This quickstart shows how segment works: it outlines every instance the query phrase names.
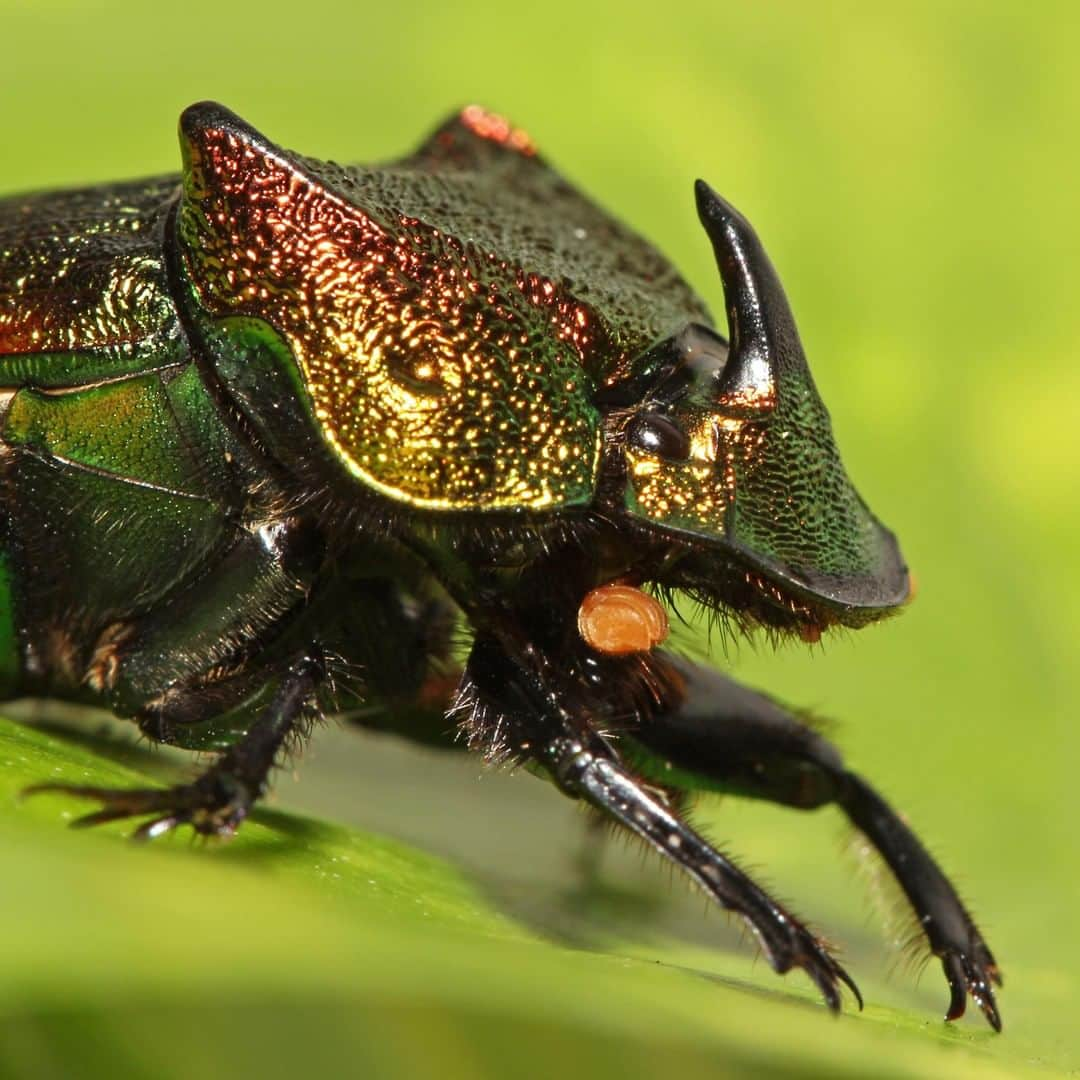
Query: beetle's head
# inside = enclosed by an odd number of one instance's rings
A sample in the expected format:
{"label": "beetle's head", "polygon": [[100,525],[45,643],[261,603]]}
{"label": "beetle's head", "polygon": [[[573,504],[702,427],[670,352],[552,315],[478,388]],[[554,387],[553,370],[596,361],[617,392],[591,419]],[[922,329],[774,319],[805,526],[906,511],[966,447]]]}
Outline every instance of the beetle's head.
{"label": "beetle's head", "polygon": [[[688,589],[716,607],[738,608],[773,626],[813,631],[831,623],[860,624],[894,607],[907,597],[907,575],[893,537],[871,515],[844,473],[781,286],[750,225],[702,183],[698,189],[699,213],[715,249],[727,300],[731,347],[710,328],[705,307],[664,257],[573,189],[536,154],[528,138],[497,117],[472,107],[452,118],[407,159],[376,167],[342,167],[286,152],[219,104],[202,103],[180,118],[185,170],[176,226],[180,265],[191,290],[191,317],[205,335],[221,381],[269,446],[279,437],[285,413],[298,403],[330,466],[387,499],[424,511],[467,515],[474,522],[495,512],[527,525],[587,517],[599,498],[635,550],[661,554],[660,584]],[[610,477],[621,484],[612,507]]]}
{"label": "beetle's head", "polygon": [[752,227],[701,180],[696,189],[699,216],[712,243],[723,284],[731,344],[704,325],[690,324],[640,357],[632,377],[607,394],[626,471],[625,512],[636,526],[672,545],[660,583],[689,590],[711,605],[737,608],[776,628],[798,630],[811,639],[829,624],[861,625],[899,606],[909,595],[909,577],[895,538],[871,513],[848,479],[834,442],[829,416],[816,391],[784,291]]}

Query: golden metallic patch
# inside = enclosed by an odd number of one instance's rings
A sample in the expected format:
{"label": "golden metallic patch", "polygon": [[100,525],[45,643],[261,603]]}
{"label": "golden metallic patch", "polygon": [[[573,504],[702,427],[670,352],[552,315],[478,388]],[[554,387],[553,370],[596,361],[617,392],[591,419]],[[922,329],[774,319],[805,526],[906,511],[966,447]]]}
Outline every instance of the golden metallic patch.
{"label": "golden metallic patch", "polygon": [[[294,160],[249,131],[222,124],[187,130],[185,193],[179,220],[186,267],[203,305],[215,316],[246,315],[265,320],[287,341],[298,365],[324,439],[348,470],[378,492],[420,507],[443,509],[551,508],[584,503],[591,497],[600,451],[599,419],[591,404],[582,357],[591,345],[592,314],[557,282],[507,263],[496,255],[402,212],[377,218],[338,193],[336,188],[361,183],[351,173],[332,185],[321,183],[302,158]],[[463,120],[486,137],[528,154],[532,144],[488,114],[468,112]]]}
{"label": "golden metallic patch", "polygon": [[632,504],[644,515],[674,527],[692,531],[713,531],[722,525],[736,496],[737,478],[745,473],[760,455],[764,438],[764,428],[745,419],[721,416],[711,409],[687,408],[678,417],[689,439],[691,450],[686,462],[672,462],[632,446],[627,447]]}

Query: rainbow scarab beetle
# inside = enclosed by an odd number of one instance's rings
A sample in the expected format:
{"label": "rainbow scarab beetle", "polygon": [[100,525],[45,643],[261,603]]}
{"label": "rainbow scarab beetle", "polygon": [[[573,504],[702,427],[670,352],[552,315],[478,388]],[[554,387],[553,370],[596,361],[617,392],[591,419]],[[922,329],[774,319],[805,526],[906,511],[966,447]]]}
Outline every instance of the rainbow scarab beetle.
{"label": "rainbow scarab beetle", "polygon": [[[950,1020],[973,998],[996,1029],[996,963],[953,888],[909,828],[822,737],[770,699],[656,648],[617,656],[588,646],[576,627],[584,596],[609,583],[689,595],[723,618],[815,639],[830,625],[857,627],[895,610],[909,595],[909,577],[894,538],[870,513],[844,473],[778,277],[747,222],[700,181],[697,211],[717,255],[732,344],[717,334],[705,307],[662,255],[576,192],[540,159],[526,135],[476,107],[446,122],[413,156],[386,166],[344,168],[284,152],[222,106],[200,103],[182,114],[183,175],[0,201],[0,695],[57,697],[107,706],[156,740],[221,751],[205,775],[173,790],[68,789],[102,804],[85,822],[142,815],[145,837],[188,823],[203,834],[231,834],[263,791],[275,761],[322,713],[364,708],[365,722],[450,742],[457,731],[486,756],[525,762],[649,843],[749,924],[776,971],[802,966],[834,1010],[848,977],[822,942],[684,822],[683,789],[722,789],[804,808],[837,802],[892,868],[951,987]],[[450,647],[455,625],[471,632],[471,648],[460,672]]]}

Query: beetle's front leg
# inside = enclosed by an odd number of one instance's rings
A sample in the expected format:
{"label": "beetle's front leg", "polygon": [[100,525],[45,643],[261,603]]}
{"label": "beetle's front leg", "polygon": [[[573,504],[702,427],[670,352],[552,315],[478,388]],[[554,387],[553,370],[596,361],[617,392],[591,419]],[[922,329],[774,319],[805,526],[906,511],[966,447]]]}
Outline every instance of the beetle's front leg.
{"label": "beetle's front leg", "polygon": [[470,712],[464,721],[478,741],[484,737],[480,725],[512,756],[541,765],[564,792],[587,802],[640,837],[682,869],[721,906],[742,916],[760,943],[773,968],[780,973],[801,966],[817,986],[831,1010],[840,1009],[839,983],[845,984],[863,1005],[856,985],[828,951],[828,946],[685,823],[664,791],[634,776],[586,713],[585,699],[568,674],[560,686],[560,676],[528,647],[514,658],[490,637],[477,639],[464,674],[461,699]]}
{"label": "beetle's front leg", "polygon": [[615,757],[599,757],[570,738],[556,737],[545,747],[544,758],[563,791],[582,798],[641,837],[663,855],[673,861],[722,906],[741,915],[756,936],[774,969],[781,974],[796,966],[804,968],[833,1011],[840,1008],[839,982],[849,987],[862,1007],[862,998],[854,982],[830,954],[825,944],[683,821],[667,801],[626,770]]}
{"label": "beetle's front leg", "polygon": [[322,677],[322,663],[317,657],[306,655],[297,659],[282,677],[268,704],[258,715],[244,736],[193,782],[169,788],[113,789],[48,782],[30,787],[26,793],[58,792],[101,802],[103,808],[74,821],[75,826],[90,826],[124,818],[154,815],[133,833],[135,839],[153,838],[188,823],[200,834],[226,837],[233,835],[265,788],[270,773],[285,742],[301,723]]}
{"label": "beetle's front leg", "polygon": [[[721,674],[659,653],[651,660],[654,683],[667,687],[666,699],[655,714],[626,736],[626,748],[645,774],[670,777],[680,774],[700,788],[713,788],[807,809],[835,802],[880,853],[909,900],[930,950],[941,959],[950,990],[949,1021],[962,1016],[969,993],[996,1031],[1002,1026],[992,986],[1002,982],[995,959],[953,886],[910,827],[864,779],[847,769],[837,749],[785,708],[764,695],[743,687]],[[646,748],[645,756],[632,751],[633,747]]]}

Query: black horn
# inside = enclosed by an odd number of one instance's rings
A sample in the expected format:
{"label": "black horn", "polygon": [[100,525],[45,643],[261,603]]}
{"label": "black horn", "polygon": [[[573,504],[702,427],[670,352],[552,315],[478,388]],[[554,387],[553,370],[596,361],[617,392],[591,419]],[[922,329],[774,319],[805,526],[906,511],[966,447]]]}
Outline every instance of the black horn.
{"label": "black horn", "polygon": [[699,217],[711,241],[723,285],[730,337],[730,355],[718,388],[722,401],[728,404],[767,407],[775,404],[777,386],[781,372],[806,365],[791,309],[779,279],[754,230],[742,215],[702,180],[697,180],[695,190]]}

